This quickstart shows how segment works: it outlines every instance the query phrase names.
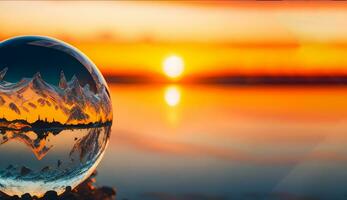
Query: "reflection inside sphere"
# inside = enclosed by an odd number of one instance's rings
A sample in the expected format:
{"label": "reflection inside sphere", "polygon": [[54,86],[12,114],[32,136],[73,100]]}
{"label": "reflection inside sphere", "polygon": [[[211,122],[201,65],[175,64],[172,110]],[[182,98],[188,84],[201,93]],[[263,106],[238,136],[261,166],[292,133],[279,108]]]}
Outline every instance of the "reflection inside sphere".
{"label": "reflection inside sphere", "polygon": [[47,190],[56,190],[59,194],[68,186],[76,186],[92,172],[102,157],[108,141],[112,119],[112,107],[107,85],[103,77],[94,64],[85,56],[75,48],[57,40],[45,37],[25,36],[7,40],[0,43],[0,154],[1,158],[0,167],[0,190],[10,195],[20,195],[26,193],[33,195],[42,196]]}

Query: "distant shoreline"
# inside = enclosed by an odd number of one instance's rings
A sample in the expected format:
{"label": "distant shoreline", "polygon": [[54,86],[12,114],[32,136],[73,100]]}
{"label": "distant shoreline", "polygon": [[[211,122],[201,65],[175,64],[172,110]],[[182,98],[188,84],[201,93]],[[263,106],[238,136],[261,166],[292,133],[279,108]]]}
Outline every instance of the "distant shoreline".
{"label": "distant shoreline", "polygon": [[39,119],[32,123],[19,119],[10,121],[4,118],[0,118],[0,133],[7,130],[12,131],[26,131],[24,132],[31,131],[55,131],[71,129],[78,129],[95,128],[107,126],[111,126],[112,125],[112,121],[106,121],[104,122],[100,121],[96,122],[92,122],[85,124],[79,123],[81,124],[64,124],[55,121],[51,122],[46,121],[42,120]]}
{"label": "distant shoreline", "polygon": [[110,83],[125,84],[169,84],[173,83],[182,84],[195,84],[224,85],[347,85],[347,75],[333,75],[316,75],[312,76],[296,75],[283,75],[279,76],[265,75],[252,76],[240,75],[202,76],[198,76],[194,77],[190,76],[183,77],[177,80],[171,80],[161,76],[155,75],[117,75],[105,76],[106,80]]}

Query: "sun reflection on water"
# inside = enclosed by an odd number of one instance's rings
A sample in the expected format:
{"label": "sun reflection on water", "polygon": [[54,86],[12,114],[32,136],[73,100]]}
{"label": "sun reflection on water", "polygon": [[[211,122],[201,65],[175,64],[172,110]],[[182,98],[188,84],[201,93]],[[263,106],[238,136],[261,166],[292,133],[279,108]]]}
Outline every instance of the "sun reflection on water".
{"label": "sun reflection on water", "polygon": [[167,87],[165,91],[165,96],[164,94],[165,101],[169,106],[173,107],[177,106],[180,102],[181,98],[181,94],[179,89],[178,86],[175,85],[171,85]]}
{"label": "sun reflection on water", "polygon": [[179,115],[180,111],[179,107],[178,107],[181,101],[181,92],[180,87],[179,87],[176,85],[170,85],[166,87],[164,93],[164,100],[168,107],[167,110],[167,119],[171,126],[175,127],[178,125],[179,121]]}

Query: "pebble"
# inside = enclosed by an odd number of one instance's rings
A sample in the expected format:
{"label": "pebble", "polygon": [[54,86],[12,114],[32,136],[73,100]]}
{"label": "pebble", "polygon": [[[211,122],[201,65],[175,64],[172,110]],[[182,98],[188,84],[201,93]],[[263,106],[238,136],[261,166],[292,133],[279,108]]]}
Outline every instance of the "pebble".
{"label": "pebble", "polygon": [[66,187],[66,189],[64,193],[58,196],[56,191],[50,191],[46,192],[44,196],[40,198],[38,198],[35,196],[32,197],[31,195],[27,193],[22,195],[21,197],[16,196],[18,195],[13,196],[9,196],[5,194],[0,191],[0,199],[3,200],[116,200],[116,190],[113,188],[105,186],[98,188],[94,186],[96,173],[95,171],[89,178],[74,189],[72,190],[71,186]]}

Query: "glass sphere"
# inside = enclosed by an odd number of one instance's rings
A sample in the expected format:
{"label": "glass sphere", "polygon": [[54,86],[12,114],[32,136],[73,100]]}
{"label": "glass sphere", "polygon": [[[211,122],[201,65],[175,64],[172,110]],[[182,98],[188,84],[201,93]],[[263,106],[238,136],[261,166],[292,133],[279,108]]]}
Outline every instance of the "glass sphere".
{"label": "glass sphere", "polygon": [[40,197],[50,190],[55,190],[59,194],[65,191],[66,186],[75,187],[89,176],[95,169],[103,155],[109,139],[110,129],[112,122],[112,110],[110,96],[107,85],[102,75],[91,61],[77,49],[61,41],[47,37],[31,36],[10,38],[0,43],[0,163],[0,191],[10,195],[20,195],[27,193]]}

